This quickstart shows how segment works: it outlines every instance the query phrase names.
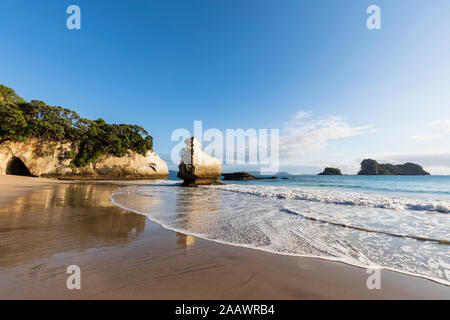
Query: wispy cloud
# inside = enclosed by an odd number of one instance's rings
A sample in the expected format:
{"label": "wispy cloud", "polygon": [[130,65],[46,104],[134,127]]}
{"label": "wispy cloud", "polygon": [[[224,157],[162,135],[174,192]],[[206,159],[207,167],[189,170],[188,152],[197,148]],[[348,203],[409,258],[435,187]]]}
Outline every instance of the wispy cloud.
{"label": "wispy cloud", "polygon": [[373,132],[378,131],[373,125],[355,126],[348,124],[344,118],[336,116],[330,116],[318,119],[314,119],[311,112],[299,111],[291,122],[287,123],[283,131],[284,133],[280,138],[280,156],[282,160],[296,159],[298,161],[299,158],[309,153],[319,151],[325,148],[330,141],[352,137]]}
{"label": "wispy cloud", "polygon": [[425,129],[420,133],[414,134],[410,137],[415,140],[426,141],[437,140],[450,137],[450,120],[446,119],[436,120],[431,122],[427,124]]}

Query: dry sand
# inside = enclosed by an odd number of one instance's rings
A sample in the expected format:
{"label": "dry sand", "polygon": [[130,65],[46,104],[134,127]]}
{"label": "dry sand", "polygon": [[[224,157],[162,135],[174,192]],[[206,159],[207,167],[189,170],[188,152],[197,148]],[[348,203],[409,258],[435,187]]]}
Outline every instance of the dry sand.
{"label": "dry sand", "polygon": [[[113,205],[107,197],[120,186],[101,182],[83,183],[69,183],[44,179],[4,176],[0,176],[0,299],[399,299],[450,299],[450,288],[427,280],[388,271],[381,271],[381,290],[370,290],[366,288],[367,270],[344,264],[317,259],[281,256],[250,249],[224,245],[168,231],[149,221],[143,216],[123,210]],[[74,264],[81,268],[81,290],[67,290],[66,285],[66,267]]]}

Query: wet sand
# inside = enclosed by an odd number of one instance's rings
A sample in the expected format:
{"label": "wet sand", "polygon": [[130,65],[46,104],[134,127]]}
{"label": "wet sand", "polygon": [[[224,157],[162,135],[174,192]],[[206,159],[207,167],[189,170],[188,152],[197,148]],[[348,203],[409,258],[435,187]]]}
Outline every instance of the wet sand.
{"label": "wet sand", "polygon": [[[427,280],[388,271],[381,271],[381,290],[369,290],[366,286],[368,275],[366,270],[344,264],[317,259],[282,256],[255,250],[219,244],[166,230],[142,216],[114,206],[109,199],[109,194],[121,187],[114,184],[97,182],[87,183],[69,183],[43,179],[1,176],[0,184],[0,299],[450,299],[450,287]],[[67,290],[66,285],[68,265],[78,265],[81,269],[81,290]]]}
{"label": "wet sand", "polygon": [[0,175],[0,204],[8,200],[15,198],[20,195],[34,189],[48,186],[49,184],[68,183],[62,181],[43,178],[35,178],[19,176],[5,175]]}

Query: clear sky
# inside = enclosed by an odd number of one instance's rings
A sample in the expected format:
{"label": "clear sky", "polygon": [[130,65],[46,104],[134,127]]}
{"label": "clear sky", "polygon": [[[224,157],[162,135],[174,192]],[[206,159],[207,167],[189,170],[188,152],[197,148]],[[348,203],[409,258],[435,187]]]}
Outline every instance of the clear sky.
{"label": "clear sky", "polygon": [[[280,128],[282,169],[300,173],[314,173],[328,165],[338,166],[348,173],[356,172],[359,162],[366,157],[395,162],[416,161],[434,174],[450,174],[450,0],[308,0],[206,0],[202,1],[146,0],[2,0],[0,4],[1,49],[0,83],[13,88],[25,99],[38,99],[75,110],[83,117],[118,123],[136,123],[145,127],[154,138],[156,151],[166,159],[176,142],[170,140],[172,130],[179,128],[193,129],[193,120],[202,120],[204,129],[249,128]],[[381,30],[370,30],[366,27],[367,7],[373,3],[381,8]],[[81,7],[81,30],[68,30],[66,9],[71,3]]]}

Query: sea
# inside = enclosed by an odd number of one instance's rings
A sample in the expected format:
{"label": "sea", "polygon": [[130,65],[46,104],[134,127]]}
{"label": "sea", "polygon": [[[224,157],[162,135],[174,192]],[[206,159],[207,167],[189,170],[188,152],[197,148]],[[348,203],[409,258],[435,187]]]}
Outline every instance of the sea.
{"label": "sea", "polygon": [[172,175],[168,180],[156,180],[137,186],[127,186],[110,195],[112,202],[125,209],[144,215],[150,220],[159,224],[166,229],[225,244],[261,250],[275,254],[317,258],[341,262],[364,268],[381,268],[428,279],[450,286],[450,176],[365,176],[349,175],[339,176],[291,175],[287,179],[236,181],[223,181],[223,185],[190,188],[180,187],[181,181]]}

